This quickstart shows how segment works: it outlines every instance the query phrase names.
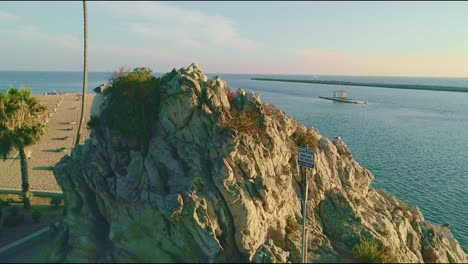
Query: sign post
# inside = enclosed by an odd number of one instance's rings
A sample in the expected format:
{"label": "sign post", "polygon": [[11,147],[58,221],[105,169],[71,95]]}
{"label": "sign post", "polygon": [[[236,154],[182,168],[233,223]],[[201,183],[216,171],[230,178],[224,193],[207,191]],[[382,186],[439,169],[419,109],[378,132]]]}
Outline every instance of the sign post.
{"label": "sign post", "polygon": [[315,164],[315,156],[313,151],[308,149],[308,145],[307,148],[298,147],[298,163],[301,167],[301,171],[303,179],[304,186],[303,193],[303,204],[302,235],[302,263],[306,263],[307,256],[306,252],[307,250],[307,234],[305,229],[306,217],[306,206],[308,190],[308,182],[306,174],[306,168],[314,168]]}

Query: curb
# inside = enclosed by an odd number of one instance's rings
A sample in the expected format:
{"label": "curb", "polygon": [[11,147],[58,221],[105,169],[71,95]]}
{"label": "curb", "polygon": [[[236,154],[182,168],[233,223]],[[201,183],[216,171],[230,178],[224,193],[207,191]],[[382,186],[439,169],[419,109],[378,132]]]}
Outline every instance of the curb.
{"label": "curb", "polygon": [[[63,194],[63,192],[61,191],[56,191],[48,190],[50,191],[44,190],[31,190],[29,191],[33,193],[33,195],[52,195]],[[0,194],[22,194],[22,190],[21,189],[5,188],[0,188]]]}

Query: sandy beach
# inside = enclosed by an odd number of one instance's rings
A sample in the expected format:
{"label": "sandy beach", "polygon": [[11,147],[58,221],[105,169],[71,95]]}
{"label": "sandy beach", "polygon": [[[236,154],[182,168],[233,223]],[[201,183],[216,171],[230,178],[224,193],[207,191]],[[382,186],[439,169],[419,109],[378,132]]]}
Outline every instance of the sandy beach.
{"label": "sandy beach", "polygon": [[[47,132],[41,139],[39,143],[26,148],[26,153],[30,152],[32,157],[28,160],[29,170],[29,177],[30,189],[33,191],[61,191],[49,166],[53,166],[65,155],[70,155],[70,151],[76,138],[76,134],[79,122],[81,102],[81,94],[73,93],[50,95],[34,95],[42,103],[47,106],[49,111],[53,115],[49,119],[49,127]],[[0,159],[0,189],[21,189],[21,181],[20,162],[18,152],[14,151],[6,160]],[[90,131],[85,127],[91,113],[97,113],[103,97],[99,94],[91,93],[87,95],[87,101],[85,121],[82,131],[82,143],[88,138]],[[61,104],[57,106],[61,98],[64,98]],[[62,148],[66,148],[64,151],[58,151]],[[54,114],[54,107],[56,111]]]}

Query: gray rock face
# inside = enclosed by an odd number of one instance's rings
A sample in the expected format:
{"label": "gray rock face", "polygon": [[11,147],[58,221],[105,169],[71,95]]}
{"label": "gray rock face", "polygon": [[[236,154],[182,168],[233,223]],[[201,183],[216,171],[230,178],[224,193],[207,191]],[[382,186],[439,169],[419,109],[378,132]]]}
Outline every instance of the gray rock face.
{"label": "gray rock face", "polygon": [[[125,137],[101,124],[92,131],[90,139],[73,150],[71,156],[64,157],[55,167],[54,174],[63,190],[66,203],[66,218],[58,228],[52,260],[72,262],[275,262],[300,262],[301,185],[302,181],[296,161],[298,134],[303,137],[316,154],[316,168],[306,171],[309,183],[307,209],[308,259],[313,262],[365,261],[366,257],[353,251],[362,241],[371,239],[382,244],[395,262],[468,262],[467,256],[447,228],[427,223],[416,206],[409,208],[387,193],[369,187],[374,176],[355,161],[345,143],[338,138],[332,141],[324,137],[315,129],[306,127],[273,106],[261,102],[258,96],[241,89],[232,94],[224,81],[218,77],[210,81],[197,64],[167,73],[161,80],[161,102],[158,113],[150,113],[155,119],[150,138],[141,150],[132,148]],[[100,112],[107,110],[104,102]]]}
{"label": "gray rock face", "polygon": [[99,86],[93,89],[94,92],[99,93],[104,93],[105,90],[112,85],[110,82],[109,82],[102,84]]}

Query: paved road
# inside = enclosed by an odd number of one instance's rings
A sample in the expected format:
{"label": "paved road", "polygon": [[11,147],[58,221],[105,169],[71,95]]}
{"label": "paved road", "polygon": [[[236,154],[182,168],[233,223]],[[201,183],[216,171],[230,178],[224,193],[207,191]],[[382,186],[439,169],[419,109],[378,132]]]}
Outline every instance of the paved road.
{"label": "paved road", "polygon": [[30,263],[34,262],[39,263],[45,263],[44,253],[50,247],[51,241],[51,236],[49,232],[46,232],[42,234],[27,241],[0,254],[0,263]]}

